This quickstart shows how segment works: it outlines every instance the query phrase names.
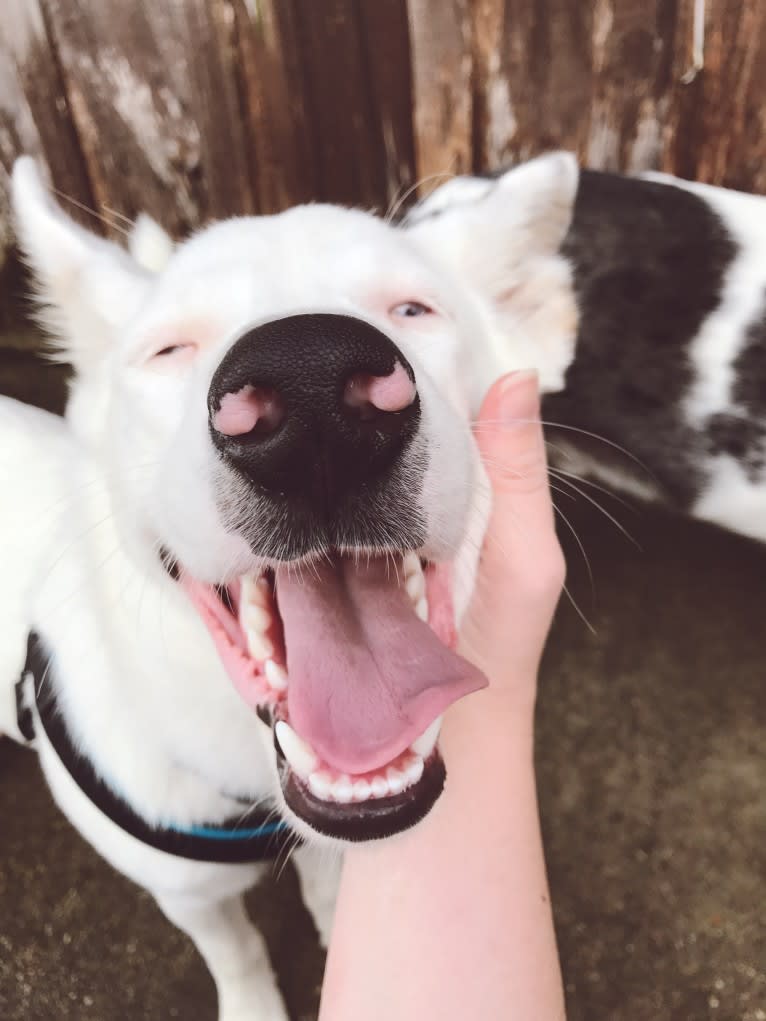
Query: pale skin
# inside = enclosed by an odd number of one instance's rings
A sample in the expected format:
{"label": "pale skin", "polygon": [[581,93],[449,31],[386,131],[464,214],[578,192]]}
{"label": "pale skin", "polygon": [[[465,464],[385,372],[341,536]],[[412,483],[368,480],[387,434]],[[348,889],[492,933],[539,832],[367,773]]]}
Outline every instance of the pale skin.
{"label": "pale skin", "polygon": [[497,382],[485,399],[475,432],[493,488],[493,509],[482,553],[476,592],[462,631],[462,652],[486,672],[490,687],[454,705],[446,715],[440,744],[449,775],[443,796],[422,824],[395,839],[351,848],[346,856],[321,1003],[320,1021],[467,1021],[563,1021],[565,1008],[540,831],[533,761],[533,722],[539,660],[564,580],[564,561],[555,535],[539,409],[538,381],[533,373],[514,373]]}

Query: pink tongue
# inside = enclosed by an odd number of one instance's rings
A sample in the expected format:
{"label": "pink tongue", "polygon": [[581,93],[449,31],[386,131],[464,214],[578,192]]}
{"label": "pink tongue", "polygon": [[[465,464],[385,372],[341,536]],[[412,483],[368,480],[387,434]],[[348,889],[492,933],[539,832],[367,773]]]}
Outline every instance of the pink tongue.
{"label": "pink tongue", "polygon": [[288,707],[291,724],[331,768],[356,775],[381,768],[402,752],[455,700],[487,685],[483,674],[444,645],[428,625],[416,616],[404,587],[390,563],[379,557],[355,564],[349,557],[299,570],[279,569],[276,581],[277,599],[284,627],[289,680]]}

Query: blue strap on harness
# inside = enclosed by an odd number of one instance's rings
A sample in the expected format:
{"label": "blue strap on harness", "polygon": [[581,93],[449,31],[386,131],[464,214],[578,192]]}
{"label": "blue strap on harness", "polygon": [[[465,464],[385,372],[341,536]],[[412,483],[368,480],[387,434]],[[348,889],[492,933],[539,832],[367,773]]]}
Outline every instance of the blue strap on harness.
{"label": "blue strap on harness", "polygon": [[236,817],[222,822],[183,827],[170,825],[152,826],[140,816],[98,776],[91,762],[76,749],[68,732],[51,685],[45,681],[49,657],[39,636],[31,631],[28,641],[26,661],[16,688],[17,719],[20,731],[28,741],[34,740],[34,717],[25,699],[25,690],[31,680],[40,723],[57,755],[75,782],[96,807],[122,829],[148,845],[177,856],[200,861],[230,863],[251,863],[274,859],[288,843],[295,844],[298,838],[285,821],[273,818],[274,813],[261,808],[249,809]]}

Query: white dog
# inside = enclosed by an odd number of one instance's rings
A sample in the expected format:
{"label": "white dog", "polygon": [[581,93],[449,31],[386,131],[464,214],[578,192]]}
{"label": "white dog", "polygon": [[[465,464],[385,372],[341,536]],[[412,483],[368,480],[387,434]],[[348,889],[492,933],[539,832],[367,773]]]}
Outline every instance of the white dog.
{"label": "white dog", "polygon": [[[319,205],[212,225],[175,249],[152,223],[140,220],[131,254],[76,227],[50,200],[31,160],[19,160],[12,181],[19,238],[35,276],[47,327],[75,373],[65,422],[8,400],[0,401],[2,500],[3,630],[0,646],[0,730],[34,739],[53,797],[76,827],[112,865],[151,891],[169,918],[191,935],[217,981],[221,1018],[286,1018],[261,939],[245,917],[241,899],[267,855],[297,833],[307,840],[295,856],[308,904],[326,935],[336,872],[311,846],[385,837],[419,821],[439,795],[445,778],[437,741],[442,710],[486,681],[451,649],[472,587],[489,505],[487,484],[469,426],[485,388],[501,372],[532,365],[566,414],[558,420],[631,449],[654,473],[653,489],[671,500],[694,489],[693,511],[753,534],[766,535],[766,501],[750,444],[740,456],[693,445],[715,415],[746,416],[734,364],[746,351],[766,279],[766,214],[758,199],[636,181],[652,236],[679,245],[701,216],[721,227],[707,283],[698,316],[681,317],[690,267],[682,260],[652,261],[639,239],[616,229],[625,200],[606,201],[602,178],[580,173],[572,156],[554,153],[492,180],[458,179],[438,191],[399,228],[364,213]],[[626,278],[618,259],[621,245],[644,291],[628,295],[649,315],[643,325],[599,305],[597,284]],[[669,333],[678,343],[652,351],[636,334],[665,345],[652,288],[661,282]],[[651,210],[667,194],[686,209],[678,228]],[[589,466],[611,477],[615,467],[603,456]]]}

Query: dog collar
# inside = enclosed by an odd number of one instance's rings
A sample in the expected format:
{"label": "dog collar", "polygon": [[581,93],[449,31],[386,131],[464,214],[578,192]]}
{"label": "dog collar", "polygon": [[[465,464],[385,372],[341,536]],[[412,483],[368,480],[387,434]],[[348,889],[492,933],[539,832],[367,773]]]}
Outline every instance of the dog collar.
{"label": "dog collar", "polygon": [[273,818],[274,813],[261,808],[251,809],[225,822],[182,827],[169,825],[152,826],[132,809],[125,800],[113,791],[97,773],[91,761],[75,747],[58,706],[53,686],[46,680],[50,658],[37,632],[30,632],[28,639],[26,660],[16,687],[17,722],[20,731],[29,743],[35,739],[35,715],[30,706],[36,706],[39,723],[62,764],[77,785],[95,806],[123,830],[142,842],[169,854],[198,861],[228,863],[252,863],[273,859],[290,842],[294,844],[298,838],[285,821]]}

